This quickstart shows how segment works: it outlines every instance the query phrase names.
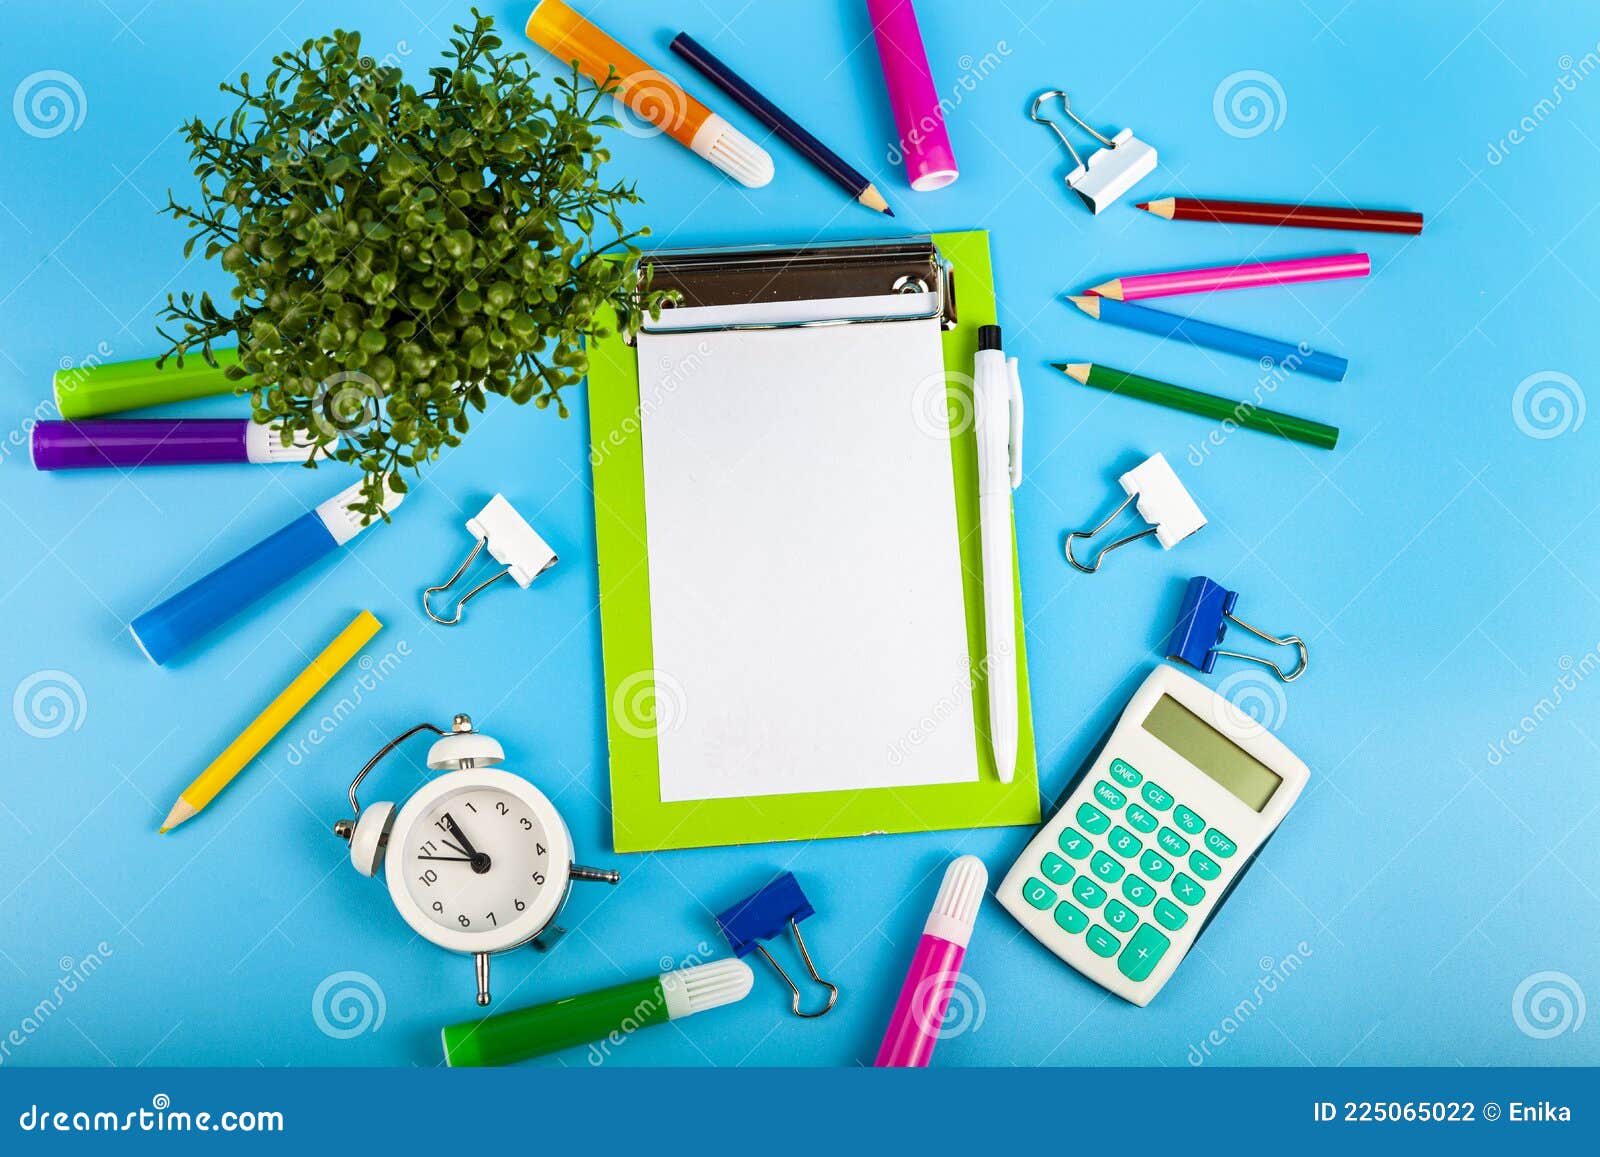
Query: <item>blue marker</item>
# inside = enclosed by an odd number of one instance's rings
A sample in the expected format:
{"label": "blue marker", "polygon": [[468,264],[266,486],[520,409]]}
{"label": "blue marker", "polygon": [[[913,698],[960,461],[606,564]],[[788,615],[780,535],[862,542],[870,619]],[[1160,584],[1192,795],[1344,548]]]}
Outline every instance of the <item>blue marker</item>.
{"label": "blue marker", "polygon": [[[348,508],[360,498],[360,482],[340,492],[135,620],[130,627],[135,640],[154,663],[161,665],[275,588],[352,539],[364,529],[361,516]],[[385,489],[384,511],[395,510],[404,496]]]}
{"label": "blue marker", "polygon": [[1099,296],[1071,296],[1067,299],[1089,316],[1115,325],[1148,333],[1163,338],[1178,338],[1198,346],[1258,361],[1263,369],[1278,368],[1288,372],[1302,372],[1333,381],[1342,381],[1348,369],[1348,361],[1340,357],[1314,351],[1304,344],[1298,345],[1239,330]]}

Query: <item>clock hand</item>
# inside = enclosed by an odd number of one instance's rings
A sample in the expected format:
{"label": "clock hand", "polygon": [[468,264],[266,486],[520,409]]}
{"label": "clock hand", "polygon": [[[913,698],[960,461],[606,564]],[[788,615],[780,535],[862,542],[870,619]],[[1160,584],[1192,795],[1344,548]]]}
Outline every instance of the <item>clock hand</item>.
{"label": "clock hand", "polygon": [[418,855],[417,859],[427,860],[454,862],[463,862],[472,863],[472,857],[464,856],[453,856],[449,857],[426,855]]}
{"label": "clock hand", "polygon": [[469,856],[474,857],[480,855],[453,817],[446,813],[441,817],[450,832],[460,844],[460,850]]}
{"label": "clock hand", "polygon": [[477,851],[453,817],[446,813],[440,818],[461,846],[460,849],[469,855],[472,869],[476,874],[485,874],[492,864],[490,858],[487,854]]}
{"label": "clock hand", "polygon": [[449,849],[460,853],[464,856],[468,855],[465,849],[459,846],[451,840],[446,839],[441,842]]}

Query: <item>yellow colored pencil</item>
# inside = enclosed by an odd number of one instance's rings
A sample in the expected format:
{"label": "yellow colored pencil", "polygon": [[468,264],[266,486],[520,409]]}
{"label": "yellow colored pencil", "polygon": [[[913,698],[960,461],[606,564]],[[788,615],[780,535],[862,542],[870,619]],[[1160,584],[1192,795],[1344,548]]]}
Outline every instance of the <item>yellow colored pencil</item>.
{"label": "yellow colored pencil", "polygon": [[158,831],[164,833],[192,818],[208,805],[366,644],[381,628],[381,624],[370,612],[363,610],[339,634],[211,763],[181,794]]}

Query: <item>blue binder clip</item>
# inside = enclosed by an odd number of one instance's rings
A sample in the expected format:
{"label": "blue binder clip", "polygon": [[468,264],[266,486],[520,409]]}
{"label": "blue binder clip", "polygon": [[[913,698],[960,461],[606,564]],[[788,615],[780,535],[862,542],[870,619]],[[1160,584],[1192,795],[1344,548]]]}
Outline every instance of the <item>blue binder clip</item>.
{"label": "blue binder clip", "polygon": [[[1205,577],[1197,576],[1189,580],[1178,617],[1168,640],[1167,657],[1184,663],[1205,673],[1212,673],[1217,657],[1226,656],[1267,666],[1285,683],[1292,682],[1306,671],[1308,664],[1307,646],[1298,636],[1275,637],[1245,622],[1232,614],[1239,595]],[[1296,647],[1299,659],[1293,670],[1286,672],[1270,659],[1238,652],[1219,649],[1227,630],[1225,619],[1272,644]]]}
{"label": "blue binder clip", "polygon": [[[814,915],[814,909],[806,898],[792,872],[785,872],[767,886],[716,916],[717,924],[737,956],[741,958],[756,950],[762,955],[791,989],[793,1012],[803,1018],[820,1017],[833,1008],[839,993],[837,986],[823,979],[814,964],[798,927],[798,922]],[[783,934],[785,923],[792,932],[801,956],[813,981],[827,989],[829,994],[825,1007],[815,1012],[801,1012],[801,991],[760,941]]]}

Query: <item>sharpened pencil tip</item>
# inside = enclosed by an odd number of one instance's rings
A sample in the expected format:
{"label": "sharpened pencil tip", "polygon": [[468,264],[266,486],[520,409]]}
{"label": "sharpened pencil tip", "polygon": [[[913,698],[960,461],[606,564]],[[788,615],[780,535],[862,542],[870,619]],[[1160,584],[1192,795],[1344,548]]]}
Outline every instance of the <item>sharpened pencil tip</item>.
{"label": "sharpened pencil tip", "polygon": [[887,216],[894,217],[895,215],[892,208],[886,207],[883,211]]}
{"label": "sharpened pencil tip", "polygon": [[1143,202],[1139,203],[1135,203],[1135,208],[1148,211],[1149,209],[1149,202]]}
{"label": "sharpened pencil tip", "polygon": [[158,834],[165,834],[170,828],[163,826],[158,829]]}

